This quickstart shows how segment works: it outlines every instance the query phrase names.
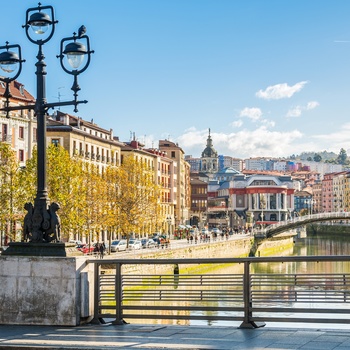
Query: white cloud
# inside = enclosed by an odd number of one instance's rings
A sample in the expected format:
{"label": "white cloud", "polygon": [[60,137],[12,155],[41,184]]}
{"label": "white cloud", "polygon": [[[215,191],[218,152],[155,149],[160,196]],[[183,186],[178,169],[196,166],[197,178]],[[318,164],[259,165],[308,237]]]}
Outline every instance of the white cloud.
{"label": "white cloud", "polygon": [[242,120],[238,120],[233,122],[229,125],[235,128],[238,128],[242,126],[243,125],[243,121]]}
{"label": "white cloud", "polygon": [[292,117],[300,117],[303,111],[306,111],[311,110],[319,106],[319,103],[316,101],[309,101],[306,106],[298,106],[294,107],[287,112],[286,116],[287,118]]}
{"label": "white cloud", "polygon": [[306,81],[302,81],[292,86],[290,86],[286,83],[278,84],[271,86],[267,87],[265,90],[260,90],[256,93],[256,97],[268,100],[274,100],[292,97],[295,93],[299,92],[308,82]]}
{"label": "white cloud", "polygon": [[[211,135],[213,143],[213,147],[217,150],[219,154],[242,158],[247,158],[257,156],[287,156],[291,153],[296,153],[305,151],[305,143],[303,146],[299,141],[303,136],[301,132],[297,130],[293,130],[285,132],[273,131],[268,130],[266,126],[262,126],[254,130],[249,130],[245,129],[235,133],[216,133],[211,130]],[[186,132],[176,140],[187,155],[191,154],[195,157],[199,157],[206,145],[206,140],[208,136],[208,130],[191,130]]]}
{"label": "white cloud", "polygon": [[[245,158],[262,156],[271,157],[286,157],[292,154],[299,154],[306,151],[312,152],[326,150],[338,153],[341,148],[350,149],[350,141],[349,137],[350,127],[350,122],[343,125],[339,125],[339,129],[330,134],[309,135],[305,135],[299,130],[278,131],[270,130],[265,126],[261,126],[253,130],[244,129],[237,132],[228,133],[222,132],[216,132],[211,128],[211,135],[214,147],[220,155],[226,155],[245,159]],[[185,133],[173,141],[178,143],[187,155],[191,154],[194,157],[199,157],[206,146],[206,142],[208,135],[208,129],[198,130],[192,128],[184,131]]]}
{"label": "white cloud", "polygon": [[246,107],[240,112],[239,117],[247,117],[253,120],[254,121],[256,121],[260,119],[262,115],[262,112],[260,108],[252,107],[253,108]]}
{"label": "white cloud", "polygon": [[261,123],[267,127],[275,127],[275,122],[272,120],[264,119],[260,121],[262,122]]}
{"label": "white cloud", "polygon": [[315,108],[319,106],[319,103],[316,101],[312,101],[308,102],[308,103],[306,107],[306,110],[310,110]]}
{"label": "white cloud", "polygon": [[297,106],[289,110],[288,111],[286,115],[287,118],[292,117],[300,117],[302,113],[302,108],[301,106]]}

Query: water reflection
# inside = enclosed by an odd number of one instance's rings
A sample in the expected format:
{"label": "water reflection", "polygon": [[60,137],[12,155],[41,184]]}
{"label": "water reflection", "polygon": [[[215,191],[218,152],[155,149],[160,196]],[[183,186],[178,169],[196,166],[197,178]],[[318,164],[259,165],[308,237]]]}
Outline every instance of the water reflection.
{"label": "water reflection", "polygon": [[[292,256],[343,255],[350,255],[350,236],[342,235],[309,235],[305,238],[295,239],[295,243],[293,249],[286,250],[283,254],[285,256],[292,255]],[[282,263],[265,263],[251,264],[251,272],[255,274],[259,273],[264,274],[272,273],[277,274],[297,274],[306,273],[310,274],[325,273],[337,273],[350,271],[350,262],[308,262],[288,262]],[[240,322],[208,320],[207,321],[199,320],[138,320],[142,323],[149,322],[155,323],[170,324],[213,325],[228,325],[238,326]],[[243,274],[243,264],[231,264],[209,272],[206,266],[206,273],[219,274]],[[176,289],[180,291],[183,287],[179,280],[178,271],[174,269],[174,277]],[[290,294],[287,286],[284,294],[280,298],[289,300],[292,290]],[[168,310],[168,312],[185,316],[187,312],[182,311]],[[283,323],[282,326],[288,326],[297,327],[296,323]],[[215,305],[225,304],[225,301],[218,300],[217,304],[212,302],[207,304]],[[206,315],[210,318],[210,316],[215,315],[216,311],[208,311]],[[273,284],[268,286],[272,294],[276,288]],[[202,273],[199,269],[198,271],[191,271],[191,274]],[[177,303],[173,301],[168,303],[176,307]],[[347,326],[335,325],[336,328],[344,328]],[[192,311],[190,315],[196,315],[196,312]],[[204,315],[199,310],[197,315]],[[269,323],[269,326],[274,326],[274,323]],[[183,273],[180,266],[180,274]],[[328,288],[334,288],[330,284]],[[298,300],[290,300],[294,303]],[[226,312],[220,312],[224,315]]]}

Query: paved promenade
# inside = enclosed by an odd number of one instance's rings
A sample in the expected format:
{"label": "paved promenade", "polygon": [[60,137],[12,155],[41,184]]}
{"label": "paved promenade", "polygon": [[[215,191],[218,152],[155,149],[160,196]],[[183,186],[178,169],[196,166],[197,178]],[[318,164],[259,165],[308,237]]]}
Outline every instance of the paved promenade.
{"label": "paved promenade", "polygon": [[97,350],[102,349],[146,349],[150,350],[165,349],[216,349],[220,350],[231,349],[239,349],[259,350],[263,349],[278,350],[286,349],[343,350],[350,350],[350,330],[340,329],[323,329],[324,325],[319,328],[279,328],[267,327],[256,329],[240,329],[236,327],[210,326],[138,325],[132,324],[117,326],[107,324],[105,325],[88,325],[76,327],[28,326],[0,326],[0,349],[12,350],[17,349],[23,350],[60,349],[82,350],[91,349]]}

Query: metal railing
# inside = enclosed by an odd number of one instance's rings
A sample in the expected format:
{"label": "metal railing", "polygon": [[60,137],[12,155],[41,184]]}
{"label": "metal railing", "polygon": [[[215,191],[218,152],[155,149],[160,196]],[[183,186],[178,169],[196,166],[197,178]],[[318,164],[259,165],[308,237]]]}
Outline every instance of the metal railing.
{"label": "metal railing", "polygon": [[[337,323],[350,324],[350,256],[312,256],[308,257],[277,257],[214,259],[168,259],[88,260],[95,265],[94,284],[95,293],[93,322],[102,322],[106,319],[112,319],[114,324],[122,324],[132,319],[142,320],[147,319],[207,320],[240,321],[242,328],[252,328],[261,326],[268,322]],[[259,264],[278,264],[291,263],[296,264],[326,264],[322,273],[256,273],[259,269]],[[226,266],[235,266],[238,272],[221,274],[212,272],[196,274],[180,273],[184,266],[201,266],[208,271]],[[124,273],[123,268],[128,265],[140,265],[146,273]],[[147,273],[160,265],[168,265],[170,273],[160,274]],[[325,270],[333,271],[336,266],[337,272],[333,273]]]}
{"label": "metal railing", "polygon": [[322,213],[306,215],[293,218],[285,221],[281,221],[270,225],[262,229],[254,229],[254,235],[257,237],[268,237],[272,234],[277,234],[281,232],[286,231],[289,229],[305,225],[309,223],[321,221],[340,220],[344,219],[346,220],[350,219],[350,212],[328,212],[326,213]]}

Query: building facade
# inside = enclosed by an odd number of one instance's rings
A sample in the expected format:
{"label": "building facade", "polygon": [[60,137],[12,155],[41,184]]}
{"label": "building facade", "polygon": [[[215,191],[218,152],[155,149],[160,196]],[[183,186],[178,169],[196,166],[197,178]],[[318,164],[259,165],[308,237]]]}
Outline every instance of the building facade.
{"label": "building facade", "polygon": [[47,143],[50,144],[60,145],[68,151],[71,157],[79,157],[84,161],[94,164],[102,173],[107,166],[116,166],[121,164],[121,148],[124,143],[118,141],[113,135],[113,131],[104,129],[93,123],[93,121],[89,122],[81,119],[81,118],[58,111],[47,120]]}
{"label": "building facade", "polygon": [[164,151],[167,157],[176,162],[174,168],[174,174],[176,174],[176,178],[174,186],[176,190],[174,193],[176,197],[176,202],[174,210],[175,226],[183,225],[189,222],[190,216],[191,195],[190,178],[190,165],[185,159],[184,153],[183,149],[173,142],[166,140],[159,140],[159,150]]}
{"label": "building facade", "polygon": [[[25,162],[32,157],[32,152],[33,148],[37,143],[37,121],[33,110],[21,110],[17,111],[12,111],[6,116],[6,112],[0,111],[0,122],[1,126],[0,133],[0,140],[9,144],[16,153],[20,166],[25,166]],[[26,106],[35,104],[35,98],[23,87],[25,86],[17,81],[10,82],[11,97],[9,106]],[[0,81],[0,108],[4,108],[6,99],[4,98],[5,88],[5,84]]]}

